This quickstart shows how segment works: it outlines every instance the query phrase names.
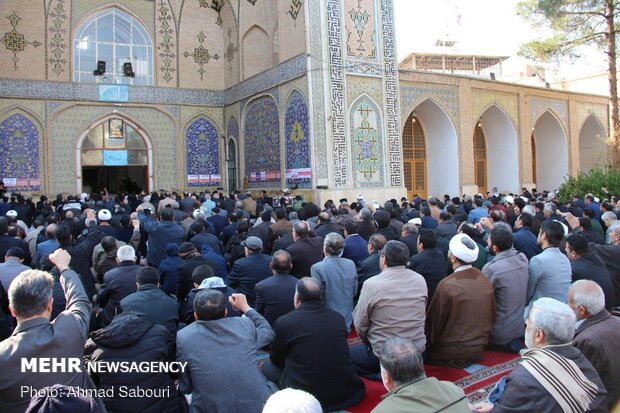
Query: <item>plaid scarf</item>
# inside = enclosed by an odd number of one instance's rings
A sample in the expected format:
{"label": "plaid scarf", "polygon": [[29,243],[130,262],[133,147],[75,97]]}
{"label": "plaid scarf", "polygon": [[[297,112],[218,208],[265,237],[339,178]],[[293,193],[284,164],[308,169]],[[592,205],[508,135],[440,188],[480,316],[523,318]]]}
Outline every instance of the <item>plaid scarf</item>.
{"label": "plaid scarf", "polygon": [[559,404],[565,413],[581,413],[586,411],[596,396],[598,388],[596,384],[587,379],[577,365],[572,361],[552,351],[541,348],[535,348],[522,351],[522,364]]}

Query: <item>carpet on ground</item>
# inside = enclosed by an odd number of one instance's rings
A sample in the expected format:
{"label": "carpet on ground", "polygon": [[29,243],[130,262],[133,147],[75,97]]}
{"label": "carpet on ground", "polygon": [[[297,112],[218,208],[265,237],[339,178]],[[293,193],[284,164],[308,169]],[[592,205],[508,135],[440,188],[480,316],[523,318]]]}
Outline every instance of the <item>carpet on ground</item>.
{"label": "carpet on ground", "polygon": [[[509,373],[518,363],[520,357],[516,354],[493,351],[485,351],[482,360],[464,369],[443,367],[435,365],[425,364],[425,372],[428,377],[435,377],[440,380],[453,382],[463,389],[470,403],[475,403],[486,400],[487,395],[497,381]],[[346,411],[352,413],[368,413],[381,401],[382,396],[387,393],[381,381],[375,381],[362,378],[366,388],[366,393],[362,402],[355,406],[350,407]],[[257,356],[257,362],[260,367],[268,359],[269,353],[262,351]],[[360,343],[361,339],[352,331],[348,338],[349,346]]]}

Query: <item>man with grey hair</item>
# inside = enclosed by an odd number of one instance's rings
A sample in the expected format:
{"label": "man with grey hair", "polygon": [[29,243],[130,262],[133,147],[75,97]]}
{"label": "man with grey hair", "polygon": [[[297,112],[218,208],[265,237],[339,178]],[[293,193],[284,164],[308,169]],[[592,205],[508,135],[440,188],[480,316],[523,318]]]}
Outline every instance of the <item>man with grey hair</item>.
{"label": "man with grey hair", "polygon": [[543,297],[534,302],[526,323],[525,342],[529,350],[522,352],[522,361],[506,378],[504,389],[491,399],[495,404],[484,403],[476,407],[476,411],[511,412],[519,411],[528,412],[607,412],[606,390],[593,366],[571,342],[575,331],[575,315],[569,306],[553,298]]}
{"label": "man with grey hair", "polygon": [[347,331],[351,331],[353,306],[353,299],[357,291],[357,276],[356,267],[352,260],[340,257],[344,248],[344,239],[340,234],[331,232],[326,235],[323,245],[323,250],[325,257],[323,260],[313,265],[310,270],[311,277],[316,279],[322,284],[324,292],[324,300],[327,306],[341,314],[345,320]]}
{"label": "man with grey hair", "polygon": [[310,230],[309,223],[305,221],[301,221],[293,225],[292,232],[294,242],[285,249],[291,256],[293,265],[290,274],[298,278],[310,275],[311,266],[323,259],[323,239]]}
{"label": "man with grey hair", "polygon": [[[59,279],[66,298],[66,310],[61,313],[51,322],[49,321],[52,310],[54,278],[48,273],[36,270],[25,271],[14,280],[9,290],[10,310],[19,323],[13,335],[0,343],[0,368],[3,373],[0,377],[0,410],[4,413],[21,413],[25,411],[30,401],[31,392],[23,392],[23,385],[32,386],[32,390],[39,390],[47,386],[58,384],[77,387],[81,390],[96,389],[82,362],[83,349],[88,336],[88,326],[90,318],[91,305],[78,274],[68,267],[72,257],[64,250],[60,249],[49,255],[50,261],[54,264],[60,273]],[[62,370],[51,373],[44,373],[33,369],[43,358],[60,360],[66,363],[77,363],[78,371]],[[33,367],[24,369],[24,361],[32,361]],[[104,412],[103,404],[97,399]]]}
{"label": "man with grey hair", "polygon": [[104,274],[102,283],[98,298],[98,302],[101,310],[97,315],[98,328],[102,328],[108,326],[120,308],[120,301],[126,296],[136,291],[136,277],[137,273],[142,267],[136,264],[136,257],[134,248],[129,245],[119,247],[116,253],[116,258],[117,266],[108,271]]}
{"label": "man with grey hair", "polygon": [[394,337],[385,341],[382,348],[380,360],[382,381],[384,386],[389,393],[383,397],[382,401],[373,409],[371,413],[413,412],[422,411],[429,412],[460,413],[470,411],[466,397],[462,389],[449,381],[440,381],[433,377],[426,377],[422,357],[415,345],[411,340],[400,337]]}
{"label": "man with grey hair", "polygon": [[612,244],[611,234],[614,228],[620,226],[620,221],[615,213],[611,211],[606,211],[601,215],[601,219],[607,228],[606,231],[606,244]]}
{"label": "man with grey hair", "polygon": [[358,223],[358,234],[368,241],[373,234],[377,231],[377,227],[375,225],[373,220],[371,211],[367,208],[362,208],[359,213],[357,217]]}
{"label": "man with grey hair", "polygon": [[557,212],[557,207],[554,203],[550,202],[548,202],[544,204],[543,213],[545,217],[545,220],[555,220],[559,221],[562,220],[562,216],[560,216]]}
{"label": "man with grey hair", "polygon": [[573,345],[578,348],[591,363],[598,373],[608,392],[607,399],[608,408],[611,412],[620,398],[620,356],[620,319],[611,315],[605,308],[605,297],[602,289],[596,282],[589,280],[579,280],[572,284],[568,293],[568,304],[575,313],[577,321],[575,335],[573,339]]}

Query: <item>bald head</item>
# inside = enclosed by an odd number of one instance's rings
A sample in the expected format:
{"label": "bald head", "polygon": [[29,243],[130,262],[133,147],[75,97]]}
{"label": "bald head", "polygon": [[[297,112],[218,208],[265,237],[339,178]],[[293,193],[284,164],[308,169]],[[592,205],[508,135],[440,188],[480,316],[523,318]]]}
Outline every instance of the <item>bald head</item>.
{"label": "bald head", "polygon": [[296,301],[299,301],[301,303],[311,301],[322,301],[323,291],[322,284],[316,279],[308,277],[304,277],[298,281],[296,285]]}

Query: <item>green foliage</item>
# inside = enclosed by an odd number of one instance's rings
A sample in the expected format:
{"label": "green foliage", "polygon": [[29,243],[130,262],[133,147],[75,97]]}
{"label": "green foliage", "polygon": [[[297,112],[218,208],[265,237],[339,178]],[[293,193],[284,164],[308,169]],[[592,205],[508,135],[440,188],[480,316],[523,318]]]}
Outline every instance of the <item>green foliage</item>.
{"label": "green foliage", "polygon": [[591,193],[603,200],[607,195],[601,190],[603,186],[612,194],[620,194],[620,171],[609,167],[593,169],[585,172],[579,172],[578,176],[569,177],[560,187],[558,191],[557,198],[562,202],[571,201],[573,197],[578,195],[582,197],[588,193]]}

